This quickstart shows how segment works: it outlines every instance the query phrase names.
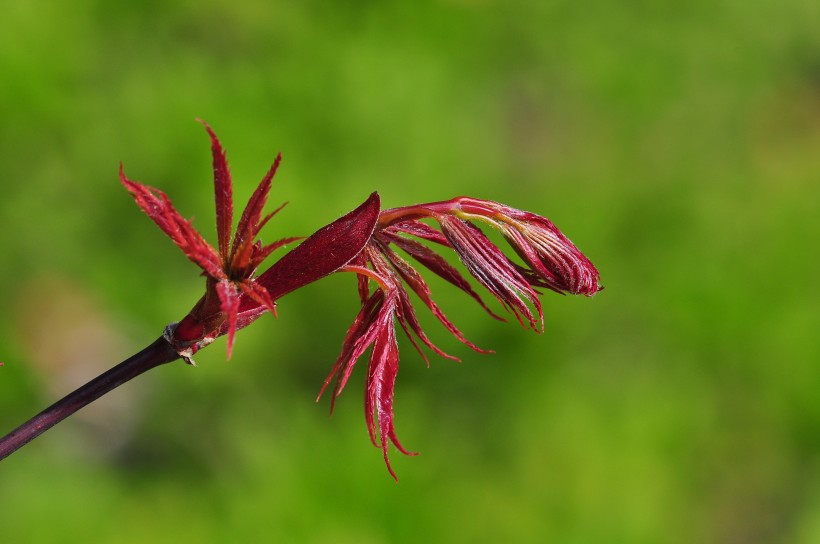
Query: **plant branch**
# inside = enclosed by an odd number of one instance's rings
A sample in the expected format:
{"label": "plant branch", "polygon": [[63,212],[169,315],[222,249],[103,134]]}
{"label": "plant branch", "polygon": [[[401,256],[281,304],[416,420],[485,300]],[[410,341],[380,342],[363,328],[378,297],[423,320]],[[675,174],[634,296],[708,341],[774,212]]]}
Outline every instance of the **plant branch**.
{"label": "plant branch", "polygon": [[177,360],[180,356],[164,337],[161,337],[141,351],[82,386],[15,429],[0,439],[0,460],[5,458],[50,428],[80,409],[126,382],[147,371],[158,366]]}

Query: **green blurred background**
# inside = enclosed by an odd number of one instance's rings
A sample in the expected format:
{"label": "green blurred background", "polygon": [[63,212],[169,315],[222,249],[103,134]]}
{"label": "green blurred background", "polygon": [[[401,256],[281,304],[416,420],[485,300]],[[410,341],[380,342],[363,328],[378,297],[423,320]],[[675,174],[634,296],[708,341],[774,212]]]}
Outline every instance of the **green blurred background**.
{"label": "green blurred background", "polygon": [[116,179],[120,160],[132,178],[160,187],[214,239],[209,147],[196,116],[211,122],[228,150],[240,203],[246,199],[279,150],[285,155],[270,204],[292,202],[266,229],[265,239],[312,232],[379,190],[387,207],[468,194],[535,211],[553,219],[600,268],[606,290],[592,300],[545,295],[546,332],[540,336],[488,319],[462,295],[433,281],[438,301],[470,338],[498,354],[475,355],[426,320],[429,334],[464,363],[434,360],[429,370],[405,344],[396,403],[398,434],[419,457],[391,456],[401,482],[394,484],[367,438],[362,415],[362,366],[331,417],[313,401],[358,307],[352,277],[332,277],[281,300],[279,320],[267,316],[239,334],[232,361],[226,362],[224,339],[199,355],[197,370],[178,363],[147,374],[64,423],[0,464],[0,538],[5,542],[303,542],[820,543],[820,341],[817,334],[820,219],[820,3],[813,0],[690,2],[420,1],[394,2],[145,1],[132,3],[3,1],[0,28],[0,344],[0,431],[9,430],[61,395],[152,341],[167,323],[183,316],[203,291],[196,269],[135,206]]}

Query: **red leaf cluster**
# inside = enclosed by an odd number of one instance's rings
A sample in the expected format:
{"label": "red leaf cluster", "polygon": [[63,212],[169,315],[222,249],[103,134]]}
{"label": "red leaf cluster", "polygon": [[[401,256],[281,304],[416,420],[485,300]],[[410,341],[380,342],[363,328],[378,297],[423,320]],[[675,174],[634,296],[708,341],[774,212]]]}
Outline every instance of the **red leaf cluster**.
{"label": "red leaf cluster", "polygon": [[[400,443],[395,432],[393,406],[395,380],[398,370],[398,348],[395,332],[397,322],[421,356],[427,361],[420,342],[442,357],[458,360],[432,343],[421,327],[405,285],[409,287],[421,302],[456,339],[478,352],[487,353],[468,340],[434,302],[430,288],[416,269],[390,246],[399,248],[424,267],[469,295],[494,318],[501,319],[489,309],[464,276],[441,255],[418,240],[454,250],[470,274],[525,326],[540,331],[543,327],[543,315],[537,288],[544,287],[559,292],[593,294],[600,289],[598,271],[556,227],[545,218],[496,203],[462,197],[449,201],[383,211],[376,230],[367,246],[353,263],[341,270],[358,273],[362,308],[346,334],[341,353],[320,392],[320,397],[330,383],[334,382],[331,408],[344,388],[358,359],[372,346],[367,373],[365,404],[365,414],[371,441],[381,448],[389,471],[396,478],[388,459],[388,444],[392,443],[401,453],[410,454]],[[470,220],[482,222],[500,231],[528,266],[514,263]],[[439,230],[421,222],[425,218],[436,220]],[[375,292],[369,293],[370,280],[376,283]]]}
{"label": "red leaf cluster", "polygon": [[[390,474],[396,477],[387,457],[390,442],[402,453],[414,455],[402,446],[395,433],[393,406],[395,381],[400,363],[395,327],[397,323],[426,362],[424,347],[445,358],[458,360],[435,345],[421,328],[409,290],[455,338],[477,352],[490,354],[469,341],[433,300],[431,289],[417,268],[397,251],[468,295],[493,318],[504,321],[489,308],[462,273],[437,251],[441,249],[454,251],[470,275],[524,326],[540,332],[544,325],[539,289],[591,296],[601,289],[598,270],[552,222],[541,216],[494,202],[466,197],[381,211],[377,192],[356,209],[316,232],[258,276],[255,271],[277,248],[301,238],[285,238],[266,245],[257,239],[262,228],[282,207],[264,216],[263,212],[273,179],[281,160],[279,155],[248,201],[232,237],[233,191],[229,167],[221,144],[209,126],[205,124],[212,148],[218,249],[214,249],[173,207],[167,196],[158,190],[128,179],[120,169],[120,179],[140,207],[204,273],[207,292],[180,323],[168,329],[167,338],[185,359],[220,335],[226,335],[229,358],[236,332],[268,311],[274,312],[277,298],[336,271],[356,272],[362,306],[347,333],[340,353],[318,396],[333,382],[331,409],[346,385],[357,361],[370,349],[364,406],[368,431],[373,444],[381,448]],[[521,260],[512,261],[477,225],[486,225],[500,232]],[[437,227],[421,221],[432,220]]]}
{"label": "red leaf cluster", "polygon": [[[169,198],[161,191],[128,179],[120,166],[120,179],[137,204],[203,272],[206,279],[206,292],[187,316],[170,331],[169,340],[189,361],[192,354],[221,335],[227,334],[227,353],[230,358],[236,330],[246,326],[267,311],[275,312],[275,300],[290,291],[329,274],[345,264],[361,250],[372,232],[379,210],[378,196],[374,193],[360,208],[320,230],[261,276],[255,277],[257,267],[278,248],[302,238],[295,237],[284,238],[266,245],[256,238],[264,226],[284,205],[263,217],[263,212],[274,176],[282,159],[279,155],[250,198],[240,218],[232,240],[233,204],[232,180],[226,157],[218,138],[207,124],[203,123],[210,137],[213,161],[217,240],[217,251],[175,209]],[[345,246],[328,259],[316,259],[316,253],[341,245]]]}

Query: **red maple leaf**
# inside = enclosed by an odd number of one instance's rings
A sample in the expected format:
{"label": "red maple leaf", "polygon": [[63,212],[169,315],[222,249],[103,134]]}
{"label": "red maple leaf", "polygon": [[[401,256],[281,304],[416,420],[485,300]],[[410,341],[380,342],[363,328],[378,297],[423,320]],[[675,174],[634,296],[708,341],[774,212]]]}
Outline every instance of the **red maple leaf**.
{"label": "red maple leaf", "polygon": [[[120,166],[120,179],[140,207],[202,271],[206,279],[206,292],[187,316],[167,332],[168,339],[189,362],[192,354],[221,335],[227,334],[227,353],[230,358],[236,330],[247,325],[267,311],[275,312],[275,300],[283,294],[330,273],[344,264],[354,256],[370,236],[379,206],[378,196],[374,193],[363,206],[316,233],[264,274],[256,278],[257,267],[278,248],[303,238],[290,236],[265,245],[257,237],[264,226],[284,205],[263,216],[263,212],[274,176],[281,162],[280,154],[249,199],[231,240],[233,216],[233,192],[231,175],[226,157],[218,138],[209,126],[203,123],[210,137],[213,160],[217,239],[217,250],[176,210],[170,200],[162,191],[128,179]],[[335,259],[315,260],[315,253],[323,246],[336,242],[344,237],[347,249],[338,252]],[[287,278],[283,278],[282,270],[287,270]]]}

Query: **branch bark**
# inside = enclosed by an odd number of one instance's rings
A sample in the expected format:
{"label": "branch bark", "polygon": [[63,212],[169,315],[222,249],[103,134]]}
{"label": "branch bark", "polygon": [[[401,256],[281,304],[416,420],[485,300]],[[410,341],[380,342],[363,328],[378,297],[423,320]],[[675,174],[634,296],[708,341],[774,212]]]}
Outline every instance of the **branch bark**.
{"label": "branch bark", "polygon": [[21,425],[0,439],[0,460],[5,458],[47,430],[85,406],[128,381],[151,369],[176,360],[181,357],[164,337],[161,337],[146,348],[82,386]]}

